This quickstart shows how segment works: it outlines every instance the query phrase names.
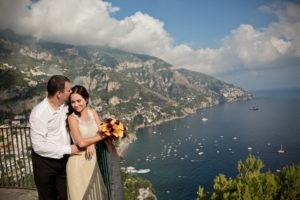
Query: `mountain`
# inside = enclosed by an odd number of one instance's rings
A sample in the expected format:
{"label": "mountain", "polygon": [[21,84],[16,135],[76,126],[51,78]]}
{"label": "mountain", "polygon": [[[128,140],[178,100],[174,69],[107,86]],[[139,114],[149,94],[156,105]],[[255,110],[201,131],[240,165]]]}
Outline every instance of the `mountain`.
{"label": "mountain", "polygon": [[159,123],[163,121],[185,116],[195,112],[199,109],[209,107],[220,103],[251,99],[253,95],[240,88],[199,72],[190,71],[185,69],[178,69],[159,58],[147,55],[137,54],[101,46],[78,46],[37,40],[30,36],[20,36],[9,30],[1,30],[0,35],[0,93],[0,120],[0,124],[11,122],[16,115],[25,117],[25,123],[31,110],[46,94],[46,82],[52,74],[65,74],[75,84],[82,84],[88,89],[91,97],[91,106],[95,108],[103,118],[118,118],[129,127],[129,132],[134,132],[135,128]]}

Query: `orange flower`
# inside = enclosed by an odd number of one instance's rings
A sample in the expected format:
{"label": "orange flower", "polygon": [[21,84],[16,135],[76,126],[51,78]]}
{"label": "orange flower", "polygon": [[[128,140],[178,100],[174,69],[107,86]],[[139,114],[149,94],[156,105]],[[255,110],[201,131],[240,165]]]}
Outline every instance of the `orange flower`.
{"label": "orange flower", "polygon": [[102,133],[110,137],[111,139],[116,140],[120,138],[122,138],[126,137],[126,134],[124,133],[127,129],[119,120],[115,119],[113,119],[109,118],[108,120],[107,118],[105,123],[101,123],[100,128],[99,126],[101,133]]}

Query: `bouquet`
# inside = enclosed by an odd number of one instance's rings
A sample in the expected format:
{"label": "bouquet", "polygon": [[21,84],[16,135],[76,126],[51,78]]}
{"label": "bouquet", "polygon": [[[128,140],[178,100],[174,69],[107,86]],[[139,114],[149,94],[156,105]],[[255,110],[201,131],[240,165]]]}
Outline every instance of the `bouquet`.
{"label": "bouquet", "polygon": [[100,128],[101,133],[108,136],[109,137],[113,140],[117,140],[117,139],[126,137],[125,131],[128,129],[119,121],[120,120],[114,119],[109,118],[105,120],[105,123],[101,123]]}

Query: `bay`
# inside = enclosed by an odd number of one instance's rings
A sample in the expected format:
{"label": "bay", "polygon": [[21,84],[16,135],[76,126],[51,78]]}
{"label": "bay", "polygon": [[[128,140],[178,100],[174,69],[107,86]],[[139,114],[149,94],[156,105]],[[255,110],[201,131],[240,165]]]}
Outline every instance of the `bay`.
{"label": "bay", "polygon": [[[285,90],[281,91],[254,91],[255,99],[250,101],[221,104],[210,108],[200,110],[195,114],[188,117],[167,122],[157,126],[142,128],[137,131],[138,140],[131,144],[124,155],[123,167],[133,166],[141,176],[151,181],[159,200],[183,200],[196,199],[198,186],[202,186],[207,191],[212,191],[213,179],[221,173],[234,178],[238,172],[237,165],[239,160],[245,160],[250,153],[262,159],[265,166],[263,170],[270,170],[274,172],[286,165],[300,163],[300,90]],[[281,154],[277,152],[282,146],[286,152]],[[249,110],[256,106],[259,110]]]}

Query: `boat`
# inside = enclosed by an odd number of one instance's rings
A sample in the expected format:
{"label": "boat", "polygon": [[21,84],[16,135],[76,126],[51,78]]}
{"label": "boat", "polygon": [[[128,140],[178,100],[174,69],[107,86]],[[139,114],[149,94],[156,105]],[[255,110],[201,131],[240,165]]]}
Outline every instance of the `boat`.
{"label": "boat", "polygon": [[282,145],[281,144],[281,148],[276,152],[280,153],[284,153],[285,152]]}
{"label": "boat", "polygon": [[250,108],[249,109],[249,110],[254,111],[256,111],[260,109],[257,107],[252,106],[254,107]]}
{"label": "boat", "polygon": [[206,118],[202,118],[202,121],[207,121],[209,119]]}
{"label": "boat", "polygon": [[140,169],[135,171],[137,172],[135,173],[145,174],[143,173],[148,173],[152,170],[148,169]]}

